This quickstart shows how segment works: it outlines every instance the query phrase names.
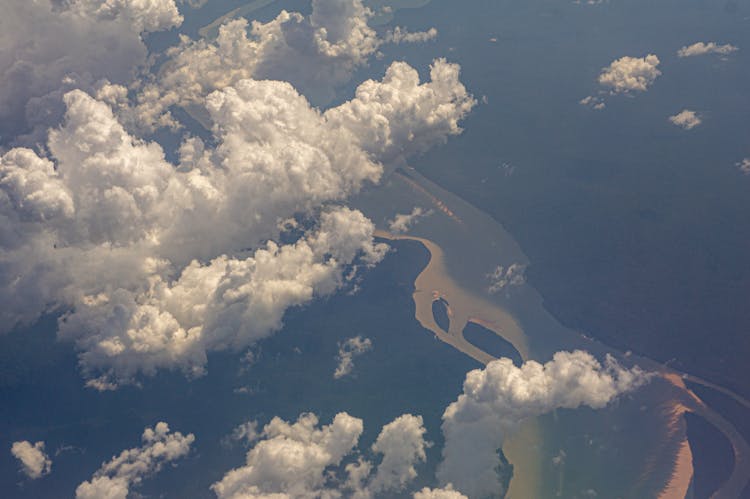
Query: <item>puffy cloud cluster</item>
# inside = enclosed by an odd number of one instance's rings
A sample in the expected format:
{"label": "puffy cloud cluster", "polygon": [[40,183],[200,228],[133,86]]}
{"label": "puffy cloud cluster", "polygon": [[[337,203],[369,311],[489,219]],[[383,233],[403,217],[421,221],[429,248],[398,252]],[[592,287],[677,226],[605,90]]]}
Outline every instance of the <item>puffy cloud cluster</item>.
{"label": "puffy cloud cluster", "polygon": [[368,338],[364,338],[360,336],[356,336],[348,339],[339,345],[338,357],[338,365],[333,376],[336,380],[350,374],[354,367],[353,359],[358,356],[368,351],[372,348],[372,341]]}
{"label": "puffy cloud cluster", "polygon": [[[363,421],[344,413],[338,413],[330,425],[318,426],[318,418],[312,414],[303,414],[292,424],[275,417],[262,431],[259,442],[247,453],[245,465],[229,472],[211,488],[220,499],[344,497],[370,498],[375,494],[399,491],[416,476],[415,464],[425,460],[424,426],[421,417],[405,414],[384,426],[372,447],[373,452],[383,456],[380,464],[375,468],[371,462],[361,458],[342,467],[343,461],[355,451],[363,429]],[[337,478],[337,470],[344,473],[347,478]]]}
{"label": "puffy cloud cluster", "polygon": [[460,67],[438,58],[430,67],[431,82],[420,84],[418,72],[406,63],[396,61],[388,68],[382,81],[368,80],[358,87],[353,99],[327,111],[325,115],[329,121],[351,131],[367,152],[388,162],[395,162],[405,156],[421,153],[438,144],[444,143],[448,136],[459,134],[462,130],[458,124],[477,103],[460,82]]}
{"label": "puffy cloud cluster", "polygon": [[230,21],[220,27],[216,40],[205,39],[193,40],[183,36],[180,44],[167,52],[168,58],[154,79],[141,90],[135,109],[124,109],[130,120],[145,126],[175,124],[168,112],[169,106],[182,106],[197,117],[202,117],[202,99],[212,91],[222,89],[246,78],[281,80],[287,81],[314,103],[321,104],[329,102],[336,87],[348,81],[355,69],[364,65],[384,42],[402,43],[428,41],[437,35],[435,29],[424,33],[411,33],[398,28],[382,39],[367,23],[371,13],[359,0],[312,0],[312,13],[307,17],[295,12],[282,11],[276,18],[266,23],[253,21],[248,32],[248,21],[242,18]]}
{"label": "puffy cloud cluster", "polygon": [[[46,157],[24,147],[12,149],[0,157],[0,270],[3,328],[32,323],[47,310],[69,310],[60,323],[60,337],[74,341],[80,351],[81,368],[93,386],[104,390],[161,368],[178,368],[193,376],[203,374],[207,351],[244,348],[281,327],[284,311],[341,288],[352,266],[374,264],[382,258],[386,246],[373,243],[373,225],[360,212],[336,206],[368,182],[378,182],[384,163],[422,150],[460,132],[458,124],[474,103],[458,79],[458,66],[436,60],[430,82],[420,84],[416,71],[404,63],[393,64],[382,82],[368,81],[360,87],[354,100],[321,114],[287,82],[243,80],[207,96],[204,103],[216,144],[208,148],[201,139],[188,137],[182,144],[177,166],[166,161],[162,147],[129,134],[106,103],[78,90],[65,93],[65,122],[49,134]],[[294,241],[281,245],[268,240],[279,241],[283,233]]]}
{"label": "puffy cloud cluster", "polygon": [[[58,122],[64,110],[61,98],[66,91],[75,88],[93,88],[97,81],[105,79],[123,84],[133,79],[136,68],[146,62],[147,50],[141,39],[141,32],[166,29],[180,24],[182,19],[173,0],[72,0],[63,2],[56,0],[9,0],[3,3],[3,29],[0,33],[0,46],[4,47],[0,54],[0,142],[6,143],[16,140],[33,143],[42,138],[40,134],[49,126]],[[33,134],[27,139],[17,137],[23,133]]]}
{"label": "puffy cloud cluster", "polygon": [[668,118],[671,123],[677,126],[686,130],[689,130],[701,124],[702,121],[698,115],[693,111],[685,109],[678,113]]}
{"label": "puffy cloud cluster", "polygon": [[444,411],[442,428],[445,438],[443,460],[438,470],[438,478],[443,483],[452,483],[457,490],[471,497],[486,497],[503,491],[496,469],[499,464],[498,452],[507,436],[514,431],[523,420],[561,408],[573,409],[583,405],[596,409],[604,407],[619,395],[632,391],[647,381],[648,376],[638,368],[626,369],[617,364],[613,358],[607,357],[604,367],[586,351],[557,352],[545,365],[530,360],[517,368],[510,359],[505,358],[490,362],[484,369],[473,370],[466,375],[462,394]]}
{"label": "puffy cloud cluster", "polygon": [[432,214],[432,210],[425,210],[420,207],[414,207],[411,213],[405,214],[397,213],[393,219],[388,221],[388,227],[390,232],[397,234],[407,232],[411,226],[415,224],[422,218]]}
{"label": "puffy cloud cluster", "polygon": [[506,268],[502,266],[498,266],[490,273],[487,276],[490,282],[488,293],[495,294],[510,287],[522,286],[526,282],[525,275],[525,265],[514,263]]}
{"label": "puffy cloud cluster", "polygon": [[181,25],[183,18],[180,14],[174,0],[69,0],[66,5],[74,13],[100,22],[121,19],[137,32],[150,32],[166,30]]}
{"label": "puffy cloud cluster", "polygon": [[119,455],[112,458],[109,462],[103,463],[100,469],[96,471],[90,480],[82,482],[76,489],[76,499],[126,499],[131,486],[136,486],[141,483],[144,478],[159,472],[163,466],[187,455],[195,439],[193,434],[184,435],[179,432],[171,432],[167,423],[159,422],[153,428],[146,428],[142,435],[143,446],[122,451]]}
{"label": "puffy cloud cluster", "polygon": [[40,441],[33,444],[28,441],[17,441],[12,444],[11,451],[12,455],[21,463],[24,474],[31,479],[37,479],[51,472],[52,462],[44,450],[45,446],[44,442]]}
{"label": "puffy cloud cluster", "polygon": [[679,57],[691,57],[710,54],[728,55],[738,50],[738,47],[728,44],[720,45],[713,42],[696,42],[694,44],[680,48],[677,53]]}
{"label": "puffy cloud cluster", "polygon": [[736,165],[740,170],[742,173],[746,174],[750,174],[750,158],[744,158],[744,159],[736,164]]}
{"label": "puffy cloud cluster", "polygon": [[620,58],[612,62],[608,67],[604,68],[599,76],[598,80],[601,85],[608,88],[614,93],[626,93],[640,91],[646,91],[656,78],[661,75],[661,71],[657,68],[660,63],[659,58],[655,55],[649,54],[642,58],[626,56]]}

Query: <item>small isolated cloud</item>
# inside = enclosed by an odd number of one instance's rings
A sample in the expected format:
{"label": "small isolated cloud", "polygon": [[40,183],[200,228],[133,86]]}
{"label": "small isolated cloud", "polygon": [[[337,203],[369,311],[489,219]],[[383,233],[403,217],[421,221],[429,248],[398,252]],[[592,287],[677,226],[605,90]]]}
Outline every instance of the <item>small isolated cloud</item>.
{"label": "small isolated cloud", "polygon": [[442,428],[445,439],[443,458],[437,474],[441,484],[451,483],[461,492],[471,497],[484,497],[499,493],[503,487],[498,478],[498,450],[509,435],[516,431],[521,422],[528,418],[538,416],[559,408],[574,409],[583,405],[596,409],[602,408],[620,395],[634,390],[644,384],[650,377],[639,368],[625,369],[609,356],[603,365],[586,351],[556,352],[551,360],[544,364],[529,360],[517,368],[510,359],[504,358],[490,362],[484,369],[477,369],[467,373],[462,394],[444,411]]}
{"label": "small isolated cloud", "polygon": [[[247,453],[245,465],[230,471],[211,487],[219,499],[243,499],[255,497],[355,497],[364,499],[379,494],[387,497],[402,490],[416,475],[415,465],[426,460],[425,449],[428,444],[424,439],[425,431],[421,417],[405,414],[384,426],[371,449],[373,453],[382,456],[377,467],[369,460],[362,457],[340,469],[344,459],[355,453],[363,428],[363,421],[344,412],[336,414],[332,424],[318,427],[318,418],[313,414],[301,414],[295,423],[289,423],[277,417],[263,428],[260,441]],[[336,470],[347,477],[343,482],[336,479]]]}
{"label": "small isolated cloud", "polygon": [[719,45],[714,42],[697,42],[688,46],[684,46],[678,50],[677,55],[682,58],[711,54],[728,55],[738,50],[738,47],[729,44]]}
{"label": "small isolated cloud", "polygon": [[490,284],[488,290],[492,295],[510,287],[522,286],[526,282],[525,275],[525,265],[515,263],[506,268],[502,266],[497,266],[491,273],[487,274]]}
{"label": "small isolated cloud", "polygon": [[689,130],[701,124],[703,122],[698,115],[693,111],[685,109],[678,113],[668,118],[671,123],[677,126],[686,130]]}
{"label": "small isolated cloud", "polygon": [[579,101],[579,104],[597,110],[605,109],[606,105],[602,98],[597,96],[589,95]]}
{"label": "small isolated cloud", "polygon": [[356,336],[348,339],[342,343],[339,343],[338,360],[338,365],[333,375],[336,380],[350,374],[354,366],[353,359],[358,356],[372,349],[372,341],[368,338],[364,338],[360,336]]}
{"label": "small isolated cloud", "polygon": [[627,93],[641,91],[646,91],[649,87],[661,73],[657,68],[660,63],[659,59],[656,55],[650,54],[642,58],[626,56],[620,58],[612,62],[608,67],[604,68],[599,76],[598,80],[601,85],[610,89],[611,93]]}
{"label": "small isolated cloud", "polygon": [[51,472],[52,462],[44,450],[45,446],[44,442],[40,441],[32,444],[28,441],[17,441],[12,444],[11,452],[14,457],[19,460],[22,466],[22,471],[31,479],[37,479]]}
{"label": "small isolated cloud", "polygon": [[420,207],[415,207],[410,214],[396,214],[394,218],[388,221],[388,225],[390,232],[396,234],[408,232],[409,228],[416,223],[420,219],[429,215],[433,212],[430,210],[425,210]]}
{"label": "small isolated cloud", "polygon": [[144,478],[159,472],[165,464],[174,461],[187,455],[195,438],[193,434],[183,435],[179,432],[171,432],[167,423],[159,422],[153,428],[146,428],[142,436],[143,446],[122,451],[120,455],[103,464],[94,474],[91,479],[80,484],[76,490],[76,499],[126,499],[130,487],[141,483]]}
{"label": "small isolated cloud", "polygon": [[258,424],[256,421],[251,420],[243,423],[234,428],[231,434],[230,434],[222,440],[222,445],[231,446],[234,442],[238,442],[244,445],[249,445],[256,441],[259,437]]}
{"label": "small isolated cloud", "polygon": [[438,33],[437,29],[433,27],[426,31],[416,32],[411,32],[401,27],[397,27],[388,32],[385,37],[385,41],[397,44],[404,43],[422,43],[433,40],[437,37]]}
{"label": "small isolated cloud", "polygon": [[750,174],[750,158],[744,158],[743,160],[735,164],[740,169],[742,173],[746,174]]}

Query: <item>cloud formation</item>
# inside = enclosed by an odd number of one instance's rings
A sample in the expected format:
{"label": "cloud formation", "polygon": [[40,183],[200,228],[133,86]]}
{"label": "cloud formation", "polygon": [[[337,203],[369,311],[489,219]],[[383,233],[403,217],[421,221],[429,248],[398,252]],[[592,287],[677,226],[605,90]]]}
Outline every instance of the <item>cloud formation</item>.
{"label": "cloud formation", "polygon": [[[92,89],[97,82],[104,79],[126,85],[135,75],[135,69],[146,62],[147,50],[141,38],[141,32],[162,30],[180,25],[182,19],[173,0],[67,0],[9,0],[3,4],[3,29],[0,35],[0,46],[4,47],[0,55],[0,143],[9,143],[14,140],[31,144],[43,139],[42,134],[46,128],[58,122],[64,111],[62,96],[65,92],[77,88]],[[27,139],[17,137],[27,133],[32,135]]]}
{"label": "cloud formation", "polygon": [[200,117],[203,97],[216,90],[231,86],[243,79],[286,81],[317,106],[331,101],[337,87],[349,80],[356,69],[365,65],[383,43],[416,43],[433,39],[437,33],[434,29],[427,32],[411,33],[399,28],[388,33],[384,40],[367,24],[372,13],[358,0],[312,0],[312,13],[307,18],[300,13],[283,11],[274,19],[266,23],[252,21],[248,29],[248,21],[243,18],[232,20],[220,27],[216,40],[205,39],[193,40],[183,36],[179,45],[168,50],[168,58],[155,77],[139,91],[138,102],[134,109],[127,110],[130,121],[147,126],[176,125],[168,111],[170,106],[179,105]]}
{"label": "cloud formation", "polygon": [[661,73],[657,68],[660,63],[659,58],[655,55],[649,54],[642,58],[626,56],[620,58],[612,62],[608,67],[604,68],[599,76],[598,80],[601,85],[609,89],[613,93],[625,93],[646,91],[649,87]]}
{"label": "cloud formation", "polygon": [[410,227],[417,223],[420,219],[430,215],[433,211],[429,210],[425,210],[420,207],[414,207],[411,213],[405,214],[397,213],[393,219],[388,221],[388,227],[390,232],[394,234],[404,233],[408,231]]}
{"label": "cloud formation", "polygon": [[603,366],[586,351],[556,352],[551,360],[544,364],[529,360],[517,368],[511,360],[505,358],[490,362],[484,369],[477,369],[467,373],[462,394],[444,411],[442,428],[445,438],[443,460],[438,469],[438,478],[442,484],[452,483],[458,491],[471,497],[484,497],[503,491],[496,469],[499,465],[498,452],[507,436],[515,431],[523,420],[561,408],[573,409],[583,405],[596,409],[602,408],[620,395],[636,389],[647,381],[648,376],[638,368],[625,369],[609,356]]}
{"label": "cloud formation", "polygon": [[22,470],[27,477],[31,479],[37,479],[51,472],[52,462],[48,455],[44,451],[45,445],[42,440],[33,444],[28,441],[17,441],[12,444],[11,453],[22,464]]}
{"label": "cloud formation", "polygon": [[677,126],[686,130],[689,130],[701,124],[702,121],[698,115],[693,111],[685,109],[678,113],[668,118],[671,123]]}
{"label": "cloud formation", "polygon": [[358,86],[353,99],[327,111],[324,116],[332,123],[351,132],[365,151],[387,163],[398,163],[408,156],[421,153],[446,141],[449,136],[462,133],[459,123],[476,104],[476,100],[467,92],[460,80],[460,67],[443,59],[436,59],[430,67],[430,82],[420,83],[418,71],[402,61],[390,64],[382,81],[369,80]]}
{"label": "cloud formation", "polygon": [[740,169],[740,171],[745,174],[750,174],[750,158],[744,158],[743,160],[737,163],[736,162],[736,166]]}
{"label": "cloud formation", "polygon": [[468,497],[453,489],[453,488],[450,484],[444,488],[435,488],[433,489],[426,487],[414,494],[412,499],[468,499]]}
{"label": "cloud formation", "polygon": [[368,351],[372,348],[372,343],[370,339],[357,336],[348,339],[339,345],[338,358],[338,364],[333,376],[336,380],[337,379],[350,375],[354,366],[353,359],[358,356]]}
{"label": "cloud formation", "polygon": [[245,465],[230,471],[211,487],[219,499],[343,497],[369,498],[375,494],[399,491],[416,476],[415,464],[425,460],[424,428],[421,417],[406,414],[385,425],[372,447],[373,453],[383,455],[380,464],[376,467],[369,461],[361,458],[344,466],[345,481],[337,479],[335,471],[341,467],[343,461],[355,451],[363,428],[363,421],[344,413],[337,414],[331,424],[318,427],[318,418],[310,413],[300,415],[297,421],[291,424],[276,417],[264,428],[256,445],[247,452]]}
{"label": "cloud formation", "polygon": [[89,481],[82,482],[76,489],[76,499],[126,499],[131,487],[139,485],[143,479],[160,471],[164,465],[186,456],[190,452],[190,448],[195,439],[193,434],[184,435],[179,432],[171,432],[167,423],[159,422],[152,428],[146,428],[142,435],[143,446],[125,450],[104,464],[97,470]]}
{"label": "cloud formation", "polygon": [[[354,100],[321,114],[287,82],[243,80],[207,95],[204,103],[216,145],[208,148],[200,138],[188,137],[181,146],[179,164],[169,164],[160,145],[129,134],[107,103],[77,89],[62,98],[67,108],[63,124],[49,133],[46,156],[24,148],[14,148],[0,157],[0,267],[4,328],[33,323],[42,313],[52,310],[69,311],[60,322],[60,337],[74,341],[80,352],[81,367],[91,386],[104,390],[161,368],[179,369],[192,376],[202,375],[208,351],[244,348],[281,327],[285,310],[329,294],[346,284],[347,268],[373,265],[382,258],[386,246],[373,242],[374,225],[359,212],[337,205],[368,182],[378,182],[385,164],[422,151],[461,131],[458,122],[473,107],[473,100],[458,79],[458,66],[439,60],[432,65],[431,82],[420,83],[416,70],[403,63],[392,64],[382,82],[365,81]],[[286,234],[287,244],[274,243]]]}
{"label": "cloud formation", "polygon": [[688,46],[684,46],[678,50],[677,55],[682,58],[687,57],[691,57],[710,54],[728,55],[738,50],[738,47],[728,44],[720,45],[713,42],[697,42]]}

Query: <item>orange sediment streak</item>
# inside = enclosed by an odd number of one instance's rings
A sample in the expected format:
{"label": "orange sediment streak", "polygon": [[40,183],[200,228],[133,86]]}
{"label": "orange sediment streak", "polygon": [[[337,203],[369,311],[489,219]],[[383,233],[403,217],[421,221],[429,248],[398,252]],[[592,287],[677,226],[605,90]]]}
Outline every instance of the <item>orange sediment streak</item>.
{"label": "orange sediment streak", "polygon": [[429,198],[432,203],[436,206],[436,208],[453,220],[462,225],[463,221],[441,200],[432,194],[412,179],[402,173],[397,172],[394,173],[404,180],[410,187]]}

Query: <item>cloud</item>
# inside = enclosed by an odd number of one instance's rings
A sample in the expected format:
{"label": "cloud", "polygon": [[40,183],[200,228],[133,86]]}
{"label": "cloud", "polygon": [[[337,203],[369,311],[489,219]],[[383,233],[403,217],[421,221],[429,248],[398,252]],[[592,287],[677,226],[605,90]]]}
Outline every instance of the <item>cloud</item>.
{"label": "cloud", "polygon": [[448,136],[460,134],[462,130],[458,124],[476,104],[476,100],[468,93],[459,79],[460,67],[443,59],[436,59],[430,67],[430,81],[420,85],[418,72],[406,63],[396,62],[390,65],[382,81],[368,80],[359,86],[352,100],[325,112],[325,116],[330,122],[352,132],[364,150],[387,163],[397,162],[407,156],[424,152],[434,146],[445,142]]}
{"label": "cloud", "polygon": [[12,455],[21,462],[23,473],[31,479],[37,479],[51,472],[52,462],[44,450],[45,446],[44,442],[40,441],[32,444],[28,441],[17,441],[12,444],[11,451]]}
{"label": "cloud", "polygon": [[337,414],[331,424],[318,428],[318,418],[310,413],[301,415],[295,423],[288,423],[276,417],[263,429],[260,441],[247,453],[245,465],[230,471],[211,487],[219,499],[281,498],[302,497],[339,497],[343,495],[365,499],[376,493],[399,491],[416,476],[415,464],[425,460],[424,426],[421,417],[406,414],[385,425],[372,447],[372,452],[383,455],[377,468],[369,461],[362,459],[344,466],[348,478],[343,482],[336,479],[334,471],[341,466],[343,460],[354,452],[363,430],[363,421],[344,413]]}
{"label": "cloud", "polygon": [[599,97],[590,95],[580,100],[579,103],[581,105],[593,108],[594,110],[598,110],[605,109],[606,105],[603,99]]}
{"label": "cloud", "polygon": [[417,476],[415,464],[426,460],[425,449],[427,445],[424,439],[425,430],[422,417],[405,414],[384,426],[372,447],[373,452],[384,455],[382,460],[370,482],[367,488],[374,494],[391,490],[401,490]]}
{"label": "cloud", "polygon": [[420,207],[415,207],[410,214],[396,214],[394,218],[388,222],[389,231],[395,234],[407,232],[411,226],[417,223],[420,219],[430,215],[433,211],[429,210],[425,210]]}
{"label": "cloud", "polygon": [[[147,49],[141,38],[141,32],[163,30],[180,24],[182,19],[173,0],[110,0],[106,2],[90,0],[74,0],[63,2],[56,0],[9,0],[3,4],[3,29],[0,35],[0,46],[4,47],[0,55],[0,143],[22,142],[32,144],[43,139],[43,134],[49,126],[57,124],[64,111],[62,96],[66,91],[78,88],[92,89],[97,82],[104,79],[124,85],[134,77],[136,68],[146,63]],[[18,137],[23,134],[31,134],[28,138]]]}
{"label": "cloud", "polygon": [[685,109],[678,113],[668,118],[671,123],[677,126],[686,130],[689,130],[701,124],[703,122],[700,118],[695,112],[690,110]]}
{"label": "cloud", "polygon": [[738,50],[738,47],[731,45],[732,44],[719,45],[714,42],[697,42],[688,46],[684,46],[678,50],[677,55],[682,58],[711,54],[728,55]]}
{"label": "cloud", "polygon": [[510,359],[501,359],[491,362],[483,369],[476,369],[466,375],[463,393],[444,411],[442,428],[445,439],[443,458],[436,475],[442,484],[452,483],[459,491],[472,497],[483,497],[503,490],[496,470],[500,463],[497,454],[507,436],[515,431],[523,420],[561,408],[573,409],[583,405],[596,409],[602,408],[620,395],[634,390],[646,382],[649,377],[638,368],[625,369],[609,356],[603,366],[586,351],[557,352],[551,360],[544,364],[529,360],[520,367],[515,367]]}
{"label": "cloud", "polygon": [[[34,323],[44,312],[60,314],[59,338],[73,342],[79,352],[80,368],[90,387],[111,389],[162,369],[180,370],[189,376],[203,375],[209,352],[245,348],[281,328],[285,311],[351,285],[359,271],[379,262],[387,247],[373,240],[374,225],[358,211],[341,206],[348,197],[381,178],[384,170],[462,131],[458,125],[475,103],[459,80],[459,66],[438,59],[431,67],[431,80],[420,84],[418,72],[403,62],[390,65],[383,80],[361,84],[354,99],[321,113],[287,81],[247,79],[242,51],[263,53],[251,75],[274,76],[262,57],[277,59],[290,50],[300,50],[312,36],[321,74],[346,73],[365,62],[371,46],[380,43],[366,23],[369,15],[358,0],[315,0],[310,17],[286,13],[266,25],[254,24],[254,35],[248,39],[241,22],[225,26],[217,44],[186,41],[172,51],[164,70],[144,88],[90,78],[85,90],[55,88],[62,118],[36,149],[15,147],[0,156],[0,298],[7,304],[0,313],[2,331]],[[139,138],[129,94],[149,95],[154,89],[158,119],[160,103],[199,106],[212,136],[208,141],[187,135],[179,148],[179,161],[169,162],[160,144]],[[138,31],[164,29],[182,22],[171,0],[97,2],[83,0],[63,3],[58,17],[104,26],[114,22],[129,33],[124,39],[143,45]],[[191,78],[212,78],[227,77],[218,84],[187,81]],[[191,65],[175,63],[184,53]],[[76,87],[80,80],[72,79],[66,85]],[[206,58],[188,51],[206,51]],[[229,52],[221,53],[223,39]]]}
{"label": "cloud", "polygon": [[[235,427],[229,435],[227,435],[221,439],[221,444],[226,447],[232,447],[235,443],[239,443],[244,446],[248,446],[259,439],[260,435],[258,431],[258,425],[257,421],[249,420]],[[236,388],[234,393],[237,393]]]}
{"label": "cloud", "polygon": [[334,373],[333,378],[338,379],[344,377],[350,374],[354,366],[353,359],[358,356],[368,351],[372,348],[372,341],[368,338],[363,338],[359,336],[349,338],[342,343],[339,343],[338,360],[338,365]]}
{"label": "cloud", "polygon": [[525,270],[526,266],[515,262],[506,268],[502,266],[498,266],[490,273],[486,275],[490,283],[488,290],[489,294],[495,294],[510,287],[515,287],[523,285],[526,281],[525,276]]}
{"label": "cloud", "polygon": [[610,89],[612,93],[625,93],[641,91],[646,91],[647,89],[662,72],[656,68],[660,62],[656,55],[650,54],[642,58],[624,56],[612,62],[608,67],[604,68],[599,76],[598,80],[601,85]]}
{"label": "cloud", "polygon": [[433,27],[426,31],[418,32],[410,32],[402,27],[397,27],[387,33],[385,39],[388,42],[399,44],[400,43],[422,43],[433,40],[437,37],[438,33],[436,28]]}
{"label": "cloud", "polygon": [[[109,382],[130,380],[137,372],[152,373],[159,367],[178,367],[194,374],[201,373],[207,349],[240,348],[280,327],[284,309],[333,292],[342,284],[343,270],[357,259],[371,265],[381,258],[385,247],[372,242],[373,225],[361,213],[341,207],[319,210],[328,201],[342,200],[365,182],[378,179],[380,168],[341,131],[335,131],[287,85],[277,82],[250,82],[212,96],[210,107],[216,121],[217,149],[208,152],[198,140],[186,142],[181,170],[166,162],[161,148],[128,135],[107,106],[78,91],[65,95],[68,108],[65,125],[49,134],[50,159],[26,149],[13,149],[0,158],[0,206],[4,263],[0,269],[4,287],[6,327],[32,322],[52,304],[74,307],[60,324],[60,336],[75,341],[81,352],[81,365],[89,375],[103,369]],[[319,220],[294,244],[280,245],[264,241],[279,237],[278,221],[300,212],[319,213]]]}
{"label": "cloud", "polygon": [[102,464],[89,481],[82,482],[76,489],[76,499],[125,499],[128,494],[130,487],[139,485],[143,479],[160,471],[164,465],[186,456],[190,452],[190,448],[195,439],[193,434],[184,435],[179,432],[170,432],[169,426],[163,422],[159,422],[153,428],[146,428],[142,435],[143,446],[122,451],[119,455],[114,457],[108,462]]}
{"label": "cloud", "polygon": [[154,78],[139,91],[138,102],[134,109],[125,109],[130,121],[148,127],[153,126],[176,125],[168,112],[169,107],[175,105],[184,107],[197,116],[202,115],[202,99],[213,91],[234,85],[242,79],[271,80],[285,80],[316,105],[327,104],[334,95],[335,89],[349,80],[356,69],[365,65],[383,43],[403,43],[428,41],[436,36],[436,30],[412,33],[397,27],[382,40],[368,24],[371,13],[359,0],[313,0],[311,13],[307,18],[300,13],[283,11],[274,19],[266,23],[252,21],[248,36],[248,21],[243,18],[229,21],[220,27],[218,37],[214,40],[207,39],[193,40],[183,36],[179,45],[167,51],[168,58]]}
{"label": "cloud", "polygon": [[739,166],[740,171],[745,174],[750,174],[750,158],[744,158],[743,160],[735,164],[738,168]]}
{"label": "cloud", "polygon": [[412,495],[414,499],[468,499],[468,497],[453,489],[453,488],[450,484],[444,488],[439,488],[431,489],[426,487]]}
{"label": "cloud", "polygon": [[121,19],[129,25],[138,33],[160,31],[180,26],[183,20],[179,12],[174,0],[68,0],[67,5],[71,11],[78,15],[100,22]]}

